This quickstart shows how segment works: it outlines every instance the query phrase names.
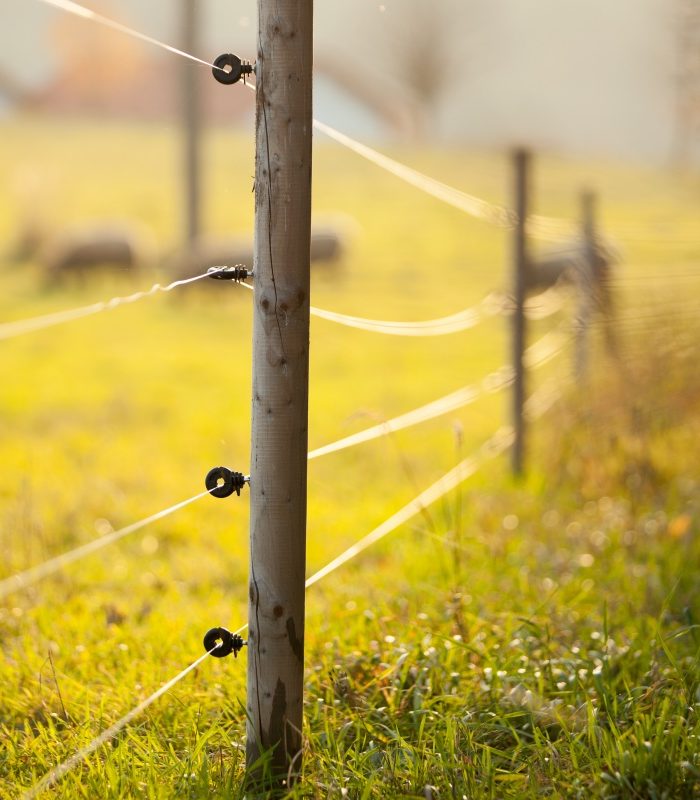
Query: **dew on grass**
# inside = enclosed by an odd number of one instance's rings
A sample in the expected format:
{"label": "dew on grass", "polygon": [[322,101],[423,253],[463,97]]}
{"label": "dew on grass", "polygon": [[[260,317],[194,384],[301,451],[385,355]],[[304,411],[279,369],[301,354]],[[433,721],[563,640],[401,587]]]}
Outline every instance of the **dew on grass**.
{"label": "dew on grass", "polygon": [[104,518],[99,518],[94,521],[94,528],[97,533],[102,536],[111,533],[114,529],[110,521]]}
{"label": "dew on grass", "polygon": [[556,528],[560,524],[561,518],[559,513],[555,509],[551,509],[542,514],[542,522],[545,527],[552,529]]}
{"label": "dew on grass", "polygon": [[509,531],[513,531],[517,529],[519,525],[519,518],[514,514],[509,514],[503,518],[502,525],[505,530]]}
{"label": "dew on grass", "polygon": [[597,529],[592,532],[590,536],[590,540],[593,545],[598,548],[602,548],[609,543],[609,538],[602,530]]}
{"label": "dew on grass", "polygon": [[159,548],[159,540],[154,535],[149,534],[144,536],[142,540],[141,545],[142,552],[146,555],[154,555]]}

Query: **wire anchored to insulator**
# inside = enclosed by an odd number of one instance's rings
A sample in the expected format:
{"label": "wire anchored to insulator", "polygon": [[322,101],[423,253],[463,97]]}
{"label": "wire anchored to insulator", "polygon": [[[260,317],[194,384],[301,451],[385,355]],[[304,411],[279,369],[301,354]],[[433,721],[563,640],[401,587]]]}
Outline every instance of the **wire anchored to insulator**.
{"label": "wire anchored to insulator", "polygon": [[242,648],[248,644],[238,633],[231,633],[228,629],[221,627],[216,627],[208,630],[203,639],[203,644],[206,651],[211,655],[218,658],[226,657],[232,653],[236,657]]}
{"label": "wire anchored to insulator", "polygon": [[240,496],[241,490],[245,484],[250,482],[250,476],[246,476],[242,473],[234,471],[222,466],[211,469],[207,474],[205,481],[206,488],[212,496],[219,498],[224,498],[229,496],[235,491],[238,496]]}
{"label": "wire anchored to insulator", "polygon": [[244,62],[237,56],[232,54],[222,54],[215,59],[212,74],[218,82],[229,85],[237,83],[243,76],[253,73],[254,67],[250,63]]}
{"label": "wire anchored to insulator", "polygon": [[232,267],[218,266],[212,267],[208,269],[207,273],[210,278],[218,280],[232,280],[236,282],[242,282],[249,277],[253,277],[253,272],[249,270],[245,267],[239,264]]}

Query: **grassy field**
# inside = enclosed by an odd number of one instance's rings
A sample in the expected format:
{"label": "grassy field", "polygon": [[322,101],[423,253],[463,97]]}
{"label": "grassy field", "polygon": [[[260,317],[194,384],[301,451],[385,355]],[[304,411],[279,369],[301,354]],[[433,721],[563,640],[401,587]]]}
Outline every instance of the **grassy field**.
{"label": "grassy field", "polygon": [[[527,480],[511,482],[505,457],[494,460],[456,492],[308,592],[305,774],[291,796],[322,798],[694,797],[700,793],[700,641],[698,583],[700,504],[697,339],[700,179],[653,170],[548,157],[536,161],[535,202],[540,213],[572,217],[582,185],[599,189],[603,225],[623,252],[616,282],[623,356],[622,368],[595,342],[591,383],[579,397],[570,391],[533,430]],[[59,327],[0,342],[0,578],[194,495],[214,464],[247,470],[250,422],[250,294],[234,286],[191,287]],[[215,624],[237,629],[245,620],[247,596],[247,498],[202,501],[0,603],[0,797],[15,797],[201,654],[201,635]],[[312,303],[323,308],[384,319],[426,319],[453,313],[509,286],[508,236],[412,190],[319,138],[315,160],[314,209],[319,218],[346,214],[351,232],[343,263],[314,271]],[[162,254],[181,241],[177,136],[173,130],[26,119],[0,127],[0,245],[8,252],[29,217],[54,230],[87,219],[132,219],[149,227]],[[67,798],[242,797],[245,662],[210,659],[48,794]],[[316,447],[479,380],[508,360],[507,322],[494,317],[472,331],[435,340],[387,338],[313,321],[309,446]],[[507,418],[507,396],[498,393],[425,425],[310,463],[308,572],[323,565],[481,445]],[[131,292],[165,275],[99,277],[86,285],[47,290],[37,262],[0,261],[0,320],[20,319]],[[247,234],[252,229],[252,140],[213,131],[206,145],[207,231]],[[394,156],[471,193],[508,204],[508,162],[499,154],[397,148]],[[530,389],[571,372],[567,354],[532,376]],[[533,323],[531,341],[558,320]]]}

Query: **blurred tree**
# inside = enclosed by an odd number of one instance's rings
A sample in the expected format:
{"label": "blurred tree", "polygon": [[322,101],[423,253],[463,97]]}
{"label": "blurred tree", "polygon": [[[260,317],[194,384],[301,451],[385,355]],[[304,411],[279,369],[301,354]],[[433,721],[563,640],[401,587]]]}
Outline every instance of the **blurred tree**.
{"label": "blurred tree", "polygon": [[424,134],[429,132],[430,118],[438,106],[446,90],[464,75],[468,58],[468,43],[475,26],[477,3],[472,0],[442,0],[438,3],[429,3],[424,0],[387,0],[386,5],[379,5],[384,22],[381,31],[388,73],[407,87],[420,113],[417,132]]}
{"label": "blurred tree", "polygon": [[676,131],[674,146],[674,160],[683,165],[700,158],[700,0],[677,0],[677,25],[676,46],[677,50]]}
{"label": "blurred tree", "polygon": [[[129,37],[70,15],[57,15],[51,30],[51,41],[58,63],[55,82],[51,88],[52,95],[60,94],[65,100],[55,97],[57,104],[92,112],[109,110],[114,104],[114,98],[138,81],[148,56],[144,52],[144,46]],[[105,3],[92,2],[91,8],[101,14],[119,20],[118,10]]]}

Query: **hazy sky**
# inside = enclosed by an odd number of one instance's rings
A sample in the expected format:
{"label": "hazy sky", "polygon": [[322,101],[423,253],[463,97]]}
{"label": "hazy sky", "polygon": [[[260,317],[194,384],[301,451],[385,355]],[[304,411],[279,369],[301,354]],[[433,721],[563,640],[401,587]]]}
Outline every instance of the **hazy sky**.
{"label": "hazy sky", "polygon": [[[382,0],[316,0],[316,52],[331,54],[368,81],[381,82],[397,68],[396,54],[401,44],[414,48],[426,26],[414,13],[429,8],[437,21],[446,23],[448,33],[427,50],[425,69],[440,86],[443,68],[449,70],[449,81],[434,118],[434,134],[495,147],[517,142],[557,150],[665,158],[672,140],[674,99],[673,0]],[[17,74],[24,83],[39,83],[53,68],[45,37],[51,19],[60,13],[35,0],[0,0],[0,68]],[[255,55],[256,0],[199,0],[205,29],[200,56],[209,60],[219,53],[237,49],[244,57]],[[110,0],[109,6],[136,28],[172,43],[178,42],[177,18],[181,0]]]}

